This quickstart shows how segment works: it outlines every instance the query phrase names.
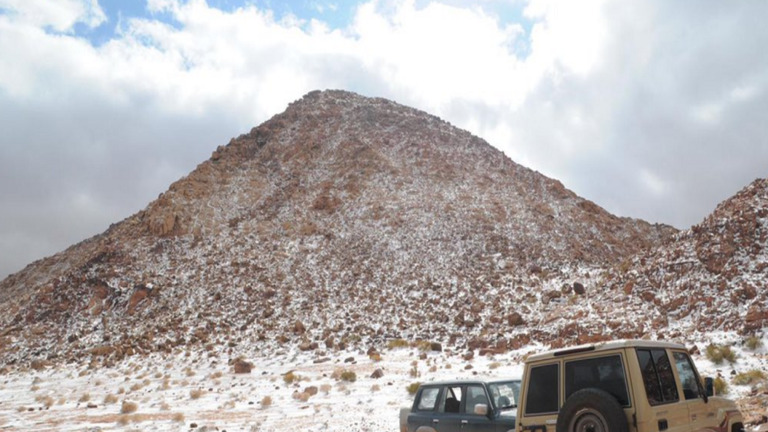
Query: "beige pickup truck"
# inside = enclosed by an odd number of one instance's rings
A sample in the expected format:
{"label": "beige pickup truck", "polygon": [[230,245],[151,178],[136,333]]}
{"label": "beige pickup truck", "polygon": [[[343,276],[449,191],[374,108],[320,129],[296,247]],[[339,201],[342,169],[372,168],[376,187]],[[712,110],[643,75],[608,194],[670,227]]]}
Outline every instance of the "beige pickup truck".
{"label": "beige pickup truck", "polygon": [[685,346],[674,343],[638,340],[601,343],[545,352],[526,359],[517,416],[517,432],[740,432],[744,429],[742,416],[732,401],[712,395],[711,386],[705,386]]}

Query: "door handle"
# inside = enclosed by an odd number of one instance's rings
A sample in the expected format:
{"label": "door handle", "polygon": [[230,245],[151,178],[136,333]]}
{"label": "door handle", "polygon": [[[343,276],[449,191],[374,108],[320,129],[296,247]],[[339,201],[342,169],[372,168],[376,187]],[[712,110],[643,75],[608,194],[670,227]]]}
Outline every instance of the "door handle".
{"label": "door handle", "polygon": [[461,420],[461,424],[463,425],[467,425],[468,424],[468,420]]}
{"label": "door handle", "polygon": [[439,419],[434,419],[433,418],[432,423],[435,424],[439,423]]}

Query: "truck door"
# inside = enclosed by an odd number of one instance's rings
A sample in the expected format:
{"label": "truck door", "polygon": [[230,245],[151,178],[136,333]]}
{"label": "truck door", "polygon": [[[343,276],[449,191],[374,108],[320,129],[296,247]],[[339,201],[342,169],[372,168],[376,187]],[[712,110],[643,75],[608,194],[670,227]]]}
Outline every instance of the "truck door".
{"label": "truck door", "polygon": [[464,432],[488,432],[495,431],[496,424],[492,421],[490,415],[476,414],[476,406],[482,404],[486,405],[487,413],[491,412],[492,407],[485,388],[481,385],[472,385],[466,386],[465,391],[466,397],[462,409],[462,415],[459,421],[459,431]]}
{"label": "truck door", "polygon": [[463,412],[465,403],[465,389],[460,385],[451,385],[446,387],[443,396],[441,403],[441,414],[435,423],[431,425],[437,432],[462,432],[462,420],[464,416]]}
{"label": "truck door", "polygon": [[686,352],[678,351],[673,351],[672,353],[678,375],[683,393],[684,401],[683,403],[686,407],[688,412],[690,428],[693,431],[698,430],[713,429],[718,427],[715,410],[710,410],[705,397],[705,393],[697,372],[689,356]]}
{"label": "truck door", "polygon": [[636,352],[647,398],[647,402],[650,407],[643,410],[646,414],[637,416],[637,430],[643,432],[647,431],[660,432],[685,432],[690,430],[689,425],[688,409],[680,398],[671,360],[665,348],[638,348]]}
{"label": "truck door", "polygon": [[416,402],[411,412],[408,416],[407,423],[408,432],[415,432],[422,426],[433,427],[433,422],[439,417],[438,408],[438,403],[441,393],[441,387],[437,386],[423,387],[417,396]]}

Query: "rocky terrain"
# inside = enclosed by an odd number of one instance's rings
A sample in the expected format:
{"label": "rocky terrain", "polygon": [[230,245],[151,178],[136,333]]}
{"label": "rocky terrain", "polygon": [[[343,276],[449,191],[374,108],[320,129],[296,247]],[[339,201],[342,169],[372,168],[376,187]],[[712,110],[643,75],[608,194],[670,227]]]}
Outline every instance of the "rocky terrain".
{"label": "rocky terrain", "polygon": [[[93,369],[117,367],[147,356],[214,353],[222,363],[244,356],[262,359],[300,354],[318,360],[344,357],[349,351],[377,357],[394,341],[425,344],[470,363],[476,357],[503,356],[516,360],[529,347],[555,346],[618,338],[668,338],[701,348],[715,340],[740,347],[749,340],[761,340],[768,325],[767,271],[768,181],[758,180],[725,202],[700,224],[685,231],[612,215],[594,203],[577,196],[560,183],[517,164],[484,141],[433,116],[383,99],[367,98],[341,91],[312,92],[267,122],[217,148],[211,157],[140,212],[112,226],[104,233],[31,265],[0,282],[0,367],[10,370],[84,364]],[[745,352],[753,366],[765,360],[759,349]],[[740,393],[760,397],[761,387],[754,385]]]}

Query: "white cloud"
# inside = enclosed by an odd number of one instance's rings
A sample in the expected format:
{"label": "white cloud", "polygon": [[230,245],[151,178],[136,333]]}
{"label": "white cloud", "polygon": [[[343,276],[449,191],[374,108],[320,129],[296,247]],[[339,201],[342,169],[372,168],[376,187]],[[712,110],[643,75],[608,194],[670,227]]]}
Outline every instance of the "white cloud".
{"label": "white cloud", "polygon": [[[689,2],[588,0],[583,2],[544,0],[518,1],[525,23],[494,15],[496,1],[469,4],[459,1],[373,0],[358,6],[348,27],[335,29],[321,20],[282,16],[252,5],[225,12],[209,7],[205,1],[149,0],[146,18],[121,18],[116,38],[98,46],[72,34],[76,25],[98,26],[107,20],[95,0],[0,0],[0,169],[0,246],[0,277],[39,256],[60,250],[141,208],[223,143],[283,110],[287,103],[314,89],[342,88],[373,96],[381,96],[434,113],[487,139],[520,163],[561,180],[567,187],[619,214],[689,226],[753,178],[765,174],[768,128],[761,116],[768,108],[768,58],[762,55],[768,33],[760,17],[766,16],[768,4],[754,2],[736,7],[716,1]],[[68,224],[75,226],[55,242],[47,241]],[[55,196],[70,197],[55,204],[67,208],[49,209]],[[26,217],[39,208],[40,218]],[[28,256],[7,251],[30,250]]]}
{"label": "white cloud", "polygon": [[11,13],[16,22],[39,27],[48,27],[60,32],[71,32],[76,23],[82,23],[91,28],[96,27],[105,22],[107,18],[103,11],[95,0],[0,0],[0,11],[5,10]]}

